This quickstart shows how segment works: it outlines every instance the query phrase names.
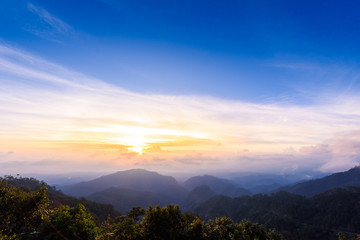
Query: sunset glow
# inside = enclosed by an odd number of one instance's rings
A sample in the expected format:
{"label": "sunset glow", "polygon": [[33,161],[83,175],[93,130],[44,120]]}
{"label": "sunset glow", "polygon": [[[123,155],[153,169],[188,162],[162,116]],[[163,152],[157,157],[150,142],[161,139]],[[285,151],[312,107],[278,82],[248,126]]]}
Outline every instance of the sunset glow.
{"label": "sunset glow", "polygon": [[[228,15],[217,15],[220,8],[210,5],[205,9],[195,4],[193,13],[189,7],[182,8],[181,2],[172,2],[158,8],[145,1],[139,6],[132,2],[123,5],[114,1],[98,1],[106,15],[93,18],[98,5],[89,6],[92,10],[82,12],[83,18],[70,6],[61,8],[55,2],[7,1],[2,11],[5,23],[0,44],[0,169],[4,172],[80,171],[111,171],[115,169],[140,168],[174,171],[245,171],[282,173],[300,170],[333,171],[347,169],[358,164],[360,153],[360,101],[359,68],[356,63],[359,55],[354,50],[358,43],[353,41],[357,37],[348,37],[346,42],[334,50],[332,43],[322,44],[322,37],[314,36],[314,42],[305,37],[319,30],[328,31],[319,25],[314,31],[306,32],[312,26],[300,27],[298,36],[293,32],[295,23],[304,23],[302,15],[294,16],[295,20],[284,23],[282,15],[255,11],[257,7],[250,2],[241,7],[218,3],[227,9]],[[255,24],[250,16],[232,10],[246,8],[254,14],[261,24]],[[266,25],[277,26],[283,30],[279,32]],[[343,52],[342,57],[330,57]],[[325,49],[314,51],[318,45]],[[197,11],[204,13],[199,19]],[[5,9],[17,9],[8,13]]]}
{"label": "sunset glow", "polygon": [[140,146],[133,146],[135,147],[130,147],[129,150],[132,151],[136,152],[140,155],[142,155],[143,151],[146,147]]}

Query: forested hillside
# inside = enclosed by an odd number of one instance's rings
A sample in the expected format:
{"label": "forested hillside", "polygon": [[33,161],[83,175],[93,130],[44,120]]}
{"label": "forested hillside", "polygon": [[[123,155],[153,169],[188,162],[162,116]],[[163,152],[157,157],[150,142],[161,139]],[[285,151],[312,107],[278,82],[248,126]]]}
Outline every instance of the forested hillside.
{"label": "forested hillside", "polygon": [[260,225],[244,221],[237,223],[226,217],[217,218],[213,221],[206,221],[190,213],[182,213],[178,206],[171,205],[162,208],[158,206],[145,209],[136,206],[126,214],[114,218],[110,216],[104,221],[99,221],[100,218],[94,211],[91,215],[82,203],[72,207],[60,204],[61,200],[57,199],[58,194],[50,194],[55,189],[48,189],[44,183],[39,188],[36,179],[17,179],[8,177],[0,180],[0,239],[4,240],[27,239],[62,239],[71,239],[89,240],[102,239],[106,240],[119,239],[125,240],[136,239],[156,239],[160,240],[177,239],[201,240],[230,239],[244,239],[277,240],[283,238],[273,230],[268,230]]}
{"label": "forested hillside", "polygon": [[[191,192],[182,204],[189,213],[182,212],[179,206],[171,205],[164,207],[158,206],[154,207],[143,204],[142,193],[126,189],[110,188],[103,192],[96,193],[98,198],[116,196],[112,199],[116,205],[116,199],[121,198],[121,203],[127,203],[122,214],[114,210],[113,206],[109,204],[102,204],[81,198],[70,197],[50,186],[33,178],[16,178],[8,176],[2,179],[0,183],[0,239],[131,239],[283,239],[280,235],[270,229],[276,229],[287,240],[318,240],[355,239],[359,233],[360,225],[360,188],[354,187],[336,188],[311,197],[292,194],[283,191],[267,195],[260,194],[235,198],[216,195],[209,187],[204,185],[196,188]],[[154,205],[162,201],[161,196],[149,192],[145,203],[150,199],[154,200]],[[259,223],[263,225],[253,224],[249,222]]]}
{"label": "forested hillside", "polygon": [[75,207],[76,205],[81,204],[85,206],[88,211],[92,214],[100,221],[106,220],[108,216],[115,217],[120,215],[120,213],[116,211],[112,205],[108,204],[103,204],[98,202],[90,201],[84,198],[75,198],[64,194],[60,191],[48,185],[44,182],[39,181],[34,178],[17,178],[10,176],[6,176],[4,179],[0,178],[4,182],[5,182],[10,186],[21,189],[23,191],[28,193],[39,190],[43,188],[46,189],[46,194],[49,200],[50,208],[57,208],[63,205],[67,205],[71,207]]}
{"label": "forested hillside", "polygon": [[337,239],[337,232],[345,232],[354,235],[359,234],[360,226],[360,188],[352,187],[333,189],[310,198],[285,192],[278,192],[271,195],[263,195],[259,194],[251,197],[247,196],[232,199],[224,196],[216,196],[205,202],[193,210],[194,213],[209,219],[221,216],[226,216],[236,221],[240,221],[244,219],[263,224],[267,227],[275,228],[284,235],[286,239],[301,240],[305,239],[310,240],[326,240]]}
{"label": "forested hillside", "polygon": [[340,188],[348,186],[355,186],[360,187],[360,167],[355,167],[347,171],[335,173],[325,177],[304,182],[289,186],[279,188],[277,191],[284,191],[296,194],[307,196],[313,196],[320,193],[324,192],[330,189],[336,188]]}

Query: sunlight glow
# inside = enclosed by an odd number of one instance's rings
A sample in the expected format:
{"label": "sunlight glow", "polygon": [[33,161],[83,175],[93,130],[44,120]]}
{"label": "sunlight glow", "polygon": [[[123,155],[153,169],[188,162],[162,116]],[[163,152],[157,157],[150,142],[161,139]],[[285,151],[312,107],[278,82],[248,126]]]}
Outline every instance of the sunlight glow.
{"label": "sunlight glow", "polygon": [[90,169],[107,169],[133,167],[176,169],[186,168],[201,169],[222,168],[226,169],[239,168],[243,170],[276,169],[291,169],[299,164],[305,168],[317,162],[317,169],[344,169],[354,166],[360,149],[358,144],[360,113],[359,108],[354,108],[354,104],[360,101],[358,95],[339,98],[325,98],[320,103],[306,106],[258,103],[257,104],[202,96],[178,96],[138,94],[74,72],[24,53],[0,45],[0,169],[26,166],[26,171],[30,171],[28,167],[49,169],[61,166],[65,169],[80,166],[88,165]]}
{"label": "sunlight glow", "polygon": [[140,155],[144,154],[143,153],[143,150],[149,147],[135,146],[133,147],[128,148],[128,150],[138,153]]}

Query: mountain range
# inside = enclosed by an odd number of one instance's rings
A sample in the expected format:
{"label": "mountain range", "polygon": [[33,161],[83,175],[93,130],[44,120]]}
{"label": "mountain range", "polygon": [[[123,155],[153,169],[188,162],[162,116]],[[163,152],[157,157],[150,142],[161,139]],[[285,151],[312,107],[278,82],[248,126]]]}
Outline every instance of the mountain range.
{"label": "mountain range", "polygon": [[[208,175],[193,177],[182,183],[177,182],[173,177],[166,176],[153,172],[140,169],[121,171],[85,182],[67,186],[62,189],[83,198],[77,198],[68,196],[52,187],[46,185],[50,203],[54,209],[64,205],[74,206],[79,203],[83,204],[98,220],[103,221],[109,216],[118,216],[127,212],[133,207],[139,206],[145,208],[151,205],[157,205],[164,206],[170,204],[179,204],[182,211],[190,212],[199,216],[206,220],[226,216],[237,222],[247,219],[264,225],[269,228],[277,228],[286,239],[297,240],[307,239],[312,240],[338,240],[337,233],[342,232],[355,236],[360,228],[360,187],[360,167],[356,167],[344,172],[335,173],[325,177],[278,188],[274,192],[266,194],[253,194],[249,191],[239,187],[233,181]],[[4,180],[12,186],[29,191],[38,189],[43,183],[31,178],[15,178],[8,175]]]}
{"label": "mountain range", "polygon": [[208,186],[213,191],[218,195],[222,195],[232,197],[237,197],[245,195],[251,195],[250,191],[244,188],[236,187],[235,184],[230,181],[226,179],[219,178],[209,175],[205,175],[201,176],[196,176],[191,178],[187,180],[183,183],[183,186],[189,190],[193,190],[195,188],[204,185]]}
{"label": "mountain range", "polygon": [[[133,206],[140,206],[145,208],[151,205],[157,205],[164,206],[170,204],[179,204],[183,209],[188,210],[194,209],[206,201],[216,196],[222,195],[230,198],[234,198],[253,194],[250,190],[240,187],[236,183],[229,180],[209,175],[197,176],[192,177],[180,184],[175,178],[169,176],[165,176],[158,173],[141,169],[133,169],[131,170],[121,171],[94,179],[90,181],[70,185],[60,188],[65,193],[77,197],[84,197],[89,200],[107,204],[112,204],[119,212],[125,212]],[[273,193],[282,191],[305,196],[313,196],[333,188],[352,186],[360,186],[360,167],[355,167],[345,172],[337,173],[321,178],[307,181],[292,185],[286,186],[281,186],[272,191]],[[265,188],[262,193],[269,193],[269,189]],[[271,185],[274,189],[276,184]]]}
{"label": "mountain range", "polygon": [[133,169],[131,170],[121,171],[108,175],[100,177],[90,181],[82,182],[64,187],[61,189],[67,194],[79,197],[83,196],[87,196],[96,192],[105,190],[105,189],[114,187],[117,188],[124,188],[131,189],[139,191],[144,191],[158,193],[162,193],[170,195],[174,194],[173,190],[176,189],[177,191],[177,195],[181,196],[181,195],[185,196],[187,191],[182,187],[178,183],[173,177],[169,176],[164,176],[157,173],[141,169]]}
{"label": "mountain range", "polygon": [[352,239],[356,239],[356,235],[359,234],[360,224],[360,188],[354,187],[347,187],[343,188],[335,188],[311,197],[307,197],[282,191],[267,195],[259,194],[252,196],[246,196],[233,198],[222,196],[215,196],[192,209],[191,212],[206,219],[214,219],[218,217],[226,216],[238,223],[244,219],[262,224],[270,228],[276,228],[283,235],[285,239],[298,240],[338,240],[337,233],[341,231],[352,234]]}
{"label": "mountain range", "polygon": [[128,211],[133,205],[144,207],[151,205],[158,205],[162,206],[170,204],[179,204],[186,209],[192,208],[204,201],[215,195],[222,195],[232,197],[237,197],[245,195],[251,195],[250,191],[243,188],[236,187],[231,181],[224,179],[208,175],[193,177],[181,184],[174,178],[170,176],[166,176],[153,172],[142,169],[133,169],[131,170],[121,171],[108,175],[103,176],[92,180],[61,187],[61,190],[65,193],[75,197],[84,197],[90,200],[113,205],[116,210],[123,212]]}
{"label": "mountain range", "polygon": [[342,188],[348,186],[355,186],[360,187],[360,167],[356,167],[344,172],[335,173],[325,177],[318,179],[311,180],[299,183],[294,185],[282,187],[279,188],[275,191],[285,191],[291,193],[307,196],[313,196],[320,193],[324,192],[333,188]]}

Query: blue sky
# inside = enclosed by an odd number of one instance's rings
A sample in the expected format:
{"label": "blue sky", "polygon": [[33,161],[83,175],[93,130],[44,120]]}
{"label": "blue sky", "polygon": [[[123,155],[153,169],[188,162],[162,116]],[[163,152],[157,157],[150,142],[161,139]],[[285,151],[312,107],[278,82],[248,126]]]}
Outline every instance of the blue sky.
{"label": "blue sky", "polygon": [[359,5],[357,1],[264,1],[131,1],[102,0],[80,1],[22,1],[3,0],[0,12],[1,31],[0,38],[6,43],[86,74],[134,91],[148,93],[160,93],[182,95],[207,95],[253,102],[269,101],[290,101],[297,104],[308,104],[315,100],[307,92],[331,91],[336,95],[350,90],[357,92],[360,84],[354,78],[359,67],[360,48],[358,46],[360,31],[356,24],[360,19],[358,12]]}
{"label": "blue sky", "polygon": [[5,174],[30,171],[53,172],[66,172],[87,166],[86,171],[109,171],[140,167],[153,170],[170,171],[251,171],[283,173],[298,171],[334,171],[345,170],[360,163],[360,78],[360,29],[357,25],[360,21],[360,3],[356,1],[270,1],[260,0],[238,1],[162,0],[156,1],[134,0],[91,0],[87,1],[53,0],[1,0],[0,16],[0,169]]}

